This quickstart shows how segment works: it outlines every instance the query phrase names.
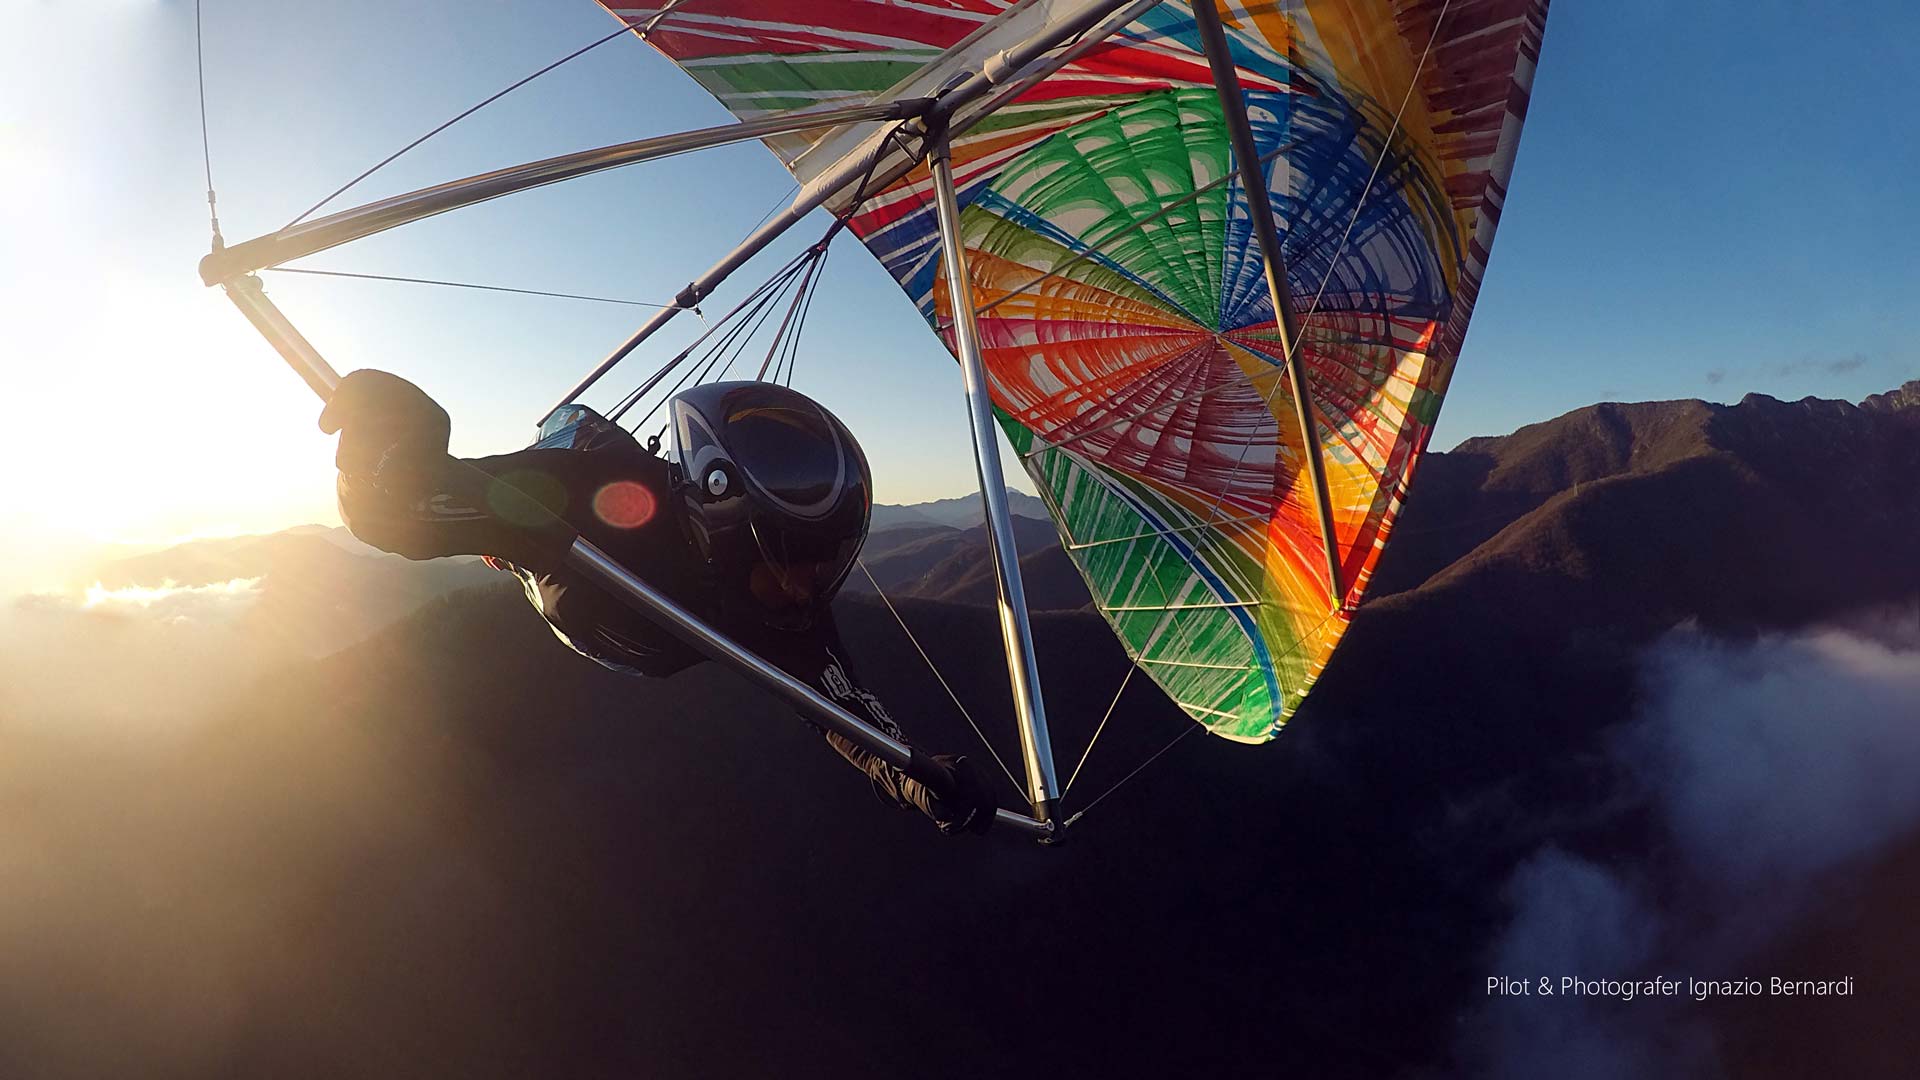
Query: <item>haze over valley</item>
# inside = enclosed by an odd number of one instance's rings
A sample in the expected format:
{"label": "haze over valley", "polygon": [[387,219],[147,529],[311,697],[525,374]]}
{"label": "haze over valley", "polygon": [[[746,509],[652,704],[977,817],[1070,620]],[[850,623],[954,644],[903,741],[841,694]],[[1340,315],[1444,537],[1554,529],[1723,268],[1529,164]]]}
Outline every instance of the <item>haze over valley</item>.
{"label": "haze over valley", "polygon": [[[1087,814],[1061,848],[945,840],[910,815],[890,812],[789,713],[710,664],[648,685],[607,673],[556,643],[510,581],[471,561],[411,564],[318,528],[184,546],[101,567],[92,593],[15,597],[3,618],[0,789],[0,1073],[8,1076],[819,1075],[1244,1072],[1252,1062],[1326,1076],[1895,1076],[1918,1055],[1911,899],[1920,883],[1920,560],[1920,383],[1862,401],[1603,404],[1426,458],[1369,598],[1305,707],[1272,745],[1186,737]],[[867,568],[1004,756],[1014,748],[978,524],[937,507],[888,509],[867,548]],[[1042,519],[1018,522],[1056,743],[1072,766],[1129,666]],[[1857,997],[1753,1004],[1489,999],[1487,976],[1567,970],[1597,977],[1854,977]],[[872,587],[850,587],[839,607],[856,663],[922,745],[985,754]],[[1069,808],[1084,808],[1191,724],[1136,675],[1074,787]]]}

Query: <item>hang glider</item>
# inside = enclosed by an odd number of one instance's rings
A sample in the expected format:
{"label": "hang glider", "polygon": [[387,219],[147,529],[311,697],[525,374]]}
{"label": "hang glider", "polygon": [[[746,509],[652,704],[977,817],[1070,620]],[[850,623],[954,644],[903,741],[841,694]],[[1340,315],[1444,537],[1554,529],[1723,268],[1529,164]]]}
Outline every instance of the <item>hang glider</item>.
{"label": "hang glider", "polygon": [[[1463,343],[1506,194],[1546,19],[1547,0],[1297,0],[1188,4],[1150,0],[679,0],[599,3],[711,92],[739,122],[516,166],[304,222],[209,254],[201,266],[320,394],[330,393],[334,373],[265,297],[253,272],[423,217],[574,176],[722,144],[759,138],[800,183],[796,197],[614,350],[560,401],[569,403],[809,213],[824,207],[879,259],[960,363],[989,524],[1031,813],[1002,812],[1003,823],[1048,838],[1064,819],[996,446],[996,426],[1019,454],[1101,612],[1132,660],[1204,731],[1243,743],[1270,740],[1300,705],[1348,625],[1401,509]],[[573,562],[719,659],[890,759],[906,749],[713,631],[580,540]]]}

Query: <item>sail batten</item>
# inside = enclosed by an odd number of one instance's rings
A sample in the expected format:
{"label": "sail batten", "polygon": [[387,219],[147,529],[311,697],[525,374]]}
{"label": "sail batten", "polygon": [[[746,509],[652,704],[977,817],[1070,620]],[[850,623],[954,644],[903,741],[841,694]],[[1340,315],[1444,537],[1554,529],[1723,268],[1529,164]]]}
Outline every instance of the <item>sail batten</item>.
{"label": "sail batten", "polygon": [[[1221,7],[1301,324],[1297,356],[1311,399],[1296,411],[1261,257],[1190,6],[1163,2],[954,138],[962,231],[996,416],[1054,515],[1068,551],[1121,643],[1170,697],[1213,734],[1248,743],[1270,738],[1296,709],[1331,654],[1391,532],[1459,354],[1503,204],[1545,23],[1547,0],[1286,0]],[[786,0],[705,0],[668,13],[648,38],[739,116],[928,95],[1007,48],[1090,7],[1091,0]],[[937,330],[952,321],[924,166],[840,212]],[[871,148],[875,127],[864,124],[776,136],[767,145],[804,182]],[[1302,456],[1301,412],[1311,416],[1327,477],[1345,604],[1328,612],[1329,567]],[[641,25],[665,6],[602,1],[615,15]]]}

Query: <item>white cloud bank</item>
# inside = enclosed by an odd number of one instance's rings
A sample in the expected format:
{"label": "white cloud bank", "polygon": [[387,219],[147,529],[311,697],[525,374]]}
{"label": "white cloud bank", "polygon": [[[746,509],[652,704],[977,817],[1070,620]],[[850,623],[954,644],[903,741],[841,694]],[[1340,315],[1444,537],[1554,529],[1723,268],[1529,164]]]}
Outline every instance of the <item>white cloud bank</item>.
{"label": "white cloud bank", "polygon": [[78,593],[31,593],[0,607],[0,728],[25,724],[55,727],[140,721],[155,731],[154,721],[201,713],[220,697],[248,684],[278,648],[245,619],[263,596],[265,577],[183,586],[171,581],[110,589],[98,583]]}
{"label": "white cloud bank", "polygon": [[168,623],[203,621],[225,622],[241,614],[259,598],[263,577],[233,578],[225,582],[186,586],[167,580],[156,586],[134,585],[110,589],[97,582],[85,589],[81,605],[86,611],[146,615]]}
{"label": "white cloud bank", "polygon": [[[1824,885],[1861,868],[1920,824],[1920,613],[1910,611],[1849,625],[1731,644],[1682,628],[1651,648],[1642,667],[1646,702],[1641,716],[1613,747],[1619,766],[1640,785],[1664,848],[1628,861],[1603,864],[1548,846],[1515,870],[1504,893],[1513,917],[1492,945],[1488,974],[1625,979],[1767,977],[1741,968],[1812,912]],[[1462,1059],[1475,1075],[1571,1079],[1716,1074],[1716,1053],[1707,1011],[1684,996],[1631,1001],[1585,998],[1492,997],[1469,1021]]]}

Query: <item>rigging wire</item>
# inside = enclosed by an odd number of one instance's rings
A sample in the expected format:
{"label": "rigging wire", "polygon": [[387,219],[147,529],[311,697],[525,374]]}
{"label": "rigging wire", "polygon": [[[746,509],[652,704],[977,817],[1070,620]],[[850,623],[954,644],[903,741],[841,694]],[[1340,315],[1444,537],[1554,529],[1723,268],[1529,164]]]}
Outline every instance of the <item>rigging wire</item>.
{"label": "rigging wire", "polygon": [[[635,430],[645,426],[660,409],[692,379],[694,386],[705,383],[721,357],[734,348],[734,359],[739,355],[734,343],[751,339],[778,298],[783,295],[804,263],[804,253],[802,258],[794,260],[777,277],[766,282],[718,323],[715,330],[738,318],[721,338],[704,353],[630,429]],[[660,379],[689,356],[712,334],[709,330],[684,350],[645,384],[623,399],[608,416],[616,421],[635,406]]]}
{"label": "rigging wire", "polygon": [[[791,387],[797,363],[800,339],[809,318],[814,299],[818,295],[824,275],[824,265],[831,250],[822,253],[820,260],[820,270],[816,273],[811,290],[800,313],[800,320],[793,333],[786,358],[786,367],[783,385]],[[775,379],[779,378],[777,369]]]}
{"label": "rigging wire", "polygon": [[[1155,760],[1169,750],[1186,735],[1201,729],[1212,730],[1210,726],[1201,724],[1196,721],[1144,762],[1088,803],[1087,805],[1067,819],[1062,828],[1072,825],[1096,805],[1130,781]],[[1322,617],[1315,625],[1300,637],[1293,647],[1273,657],[1276,662],[1289,656],[1305,647],[1340,611],[1336,609]],[[1128,678],[1139,666],[1144,656],[1144,648],[1143,655],[1134,659],[1129,669]],[[1100,731],[1096,730],[1094,740],[1098,739]],[[1090,741],[1087,753],[1091,753],[1092,745]],[[1126,682],[1123,678],[1122,691]],[[1115,702],[1119,699],[1116,693]],[[1086,761],[1083,755],[1082,764]]]}
{"label": "rigging wire", "polygon": [[1203,729],[1197,723],[1186,727],[1176,736],[1124,777],[1092,800],[1083,808],[1066,819],[1062,826],[1063,830],[1071,827],[1102,801],[1126,784],[1155,761],[1195,731]]}
{"label": "rigging wire", "polygon": [[[804,271],[806,279],[800,289],[810,297],[800,315],[802,323],[811,304],[811,289],[817,288],[816,264],[824,259],[832,240],[848,225],[852,209],[847,214],[835,218],[819,240],[787,263],[705,333],[659,368],[638,387],[621,399],[608,417],[615,420],[635,406],[673,370],[686,360],[712,332],[750,307],[754,308],[743,316],[743,320],[754,318],[769,291],[784,295],[795,274]],[[856,209],[865,199],[875,171],[885,152],[885,140],[875,148],[849,206]],[[684,373],[664,397],[669,398],[688,382]],[[657,403],[634,427],[643,427],[660,407]],[[775,338],[771,348],[779,348],[787,323],[783,320],[782,330]],[[695,380],[695,385],[705,381],[705,372],[712,370],[709,363]],[[724,348],[735,332],[731,332],[717,348]],[[771,217],[772,209],[761,220]],[[767,372],[763,363],[762,376]]]}
{"label": "rigging wire", "polygon": [[[835,218],[819,241],[787,264],[771,278],[748,295],[750,300],[778,281],[784,286],[786,278],[799,266],[819,257],[833,237],[842,229],[847,227],[852,214],[865,200],[877,168],[885,154],[889,139],[897,138],[906,121],[902,121],[889,130],[887,138],[879,140],[849,203],[849,211]],[[673,357],[653,373],[637,388],[625,396],[617,407],[618,413],[610,414],[610,418],[617,419],[618,414],[630,409],[684,360],[707,335],[703,334],[694,344]],[[612,368],[607,367],[598,370],[574,392],[581,393]],[[777,203],[760,220],[765,222],[779,208]],[[659,408],[657,406],[642,419],[642,424]],[[737,306],[722,322],[740,310]],[[684,375],[676,387],[686,382]],[[760,226],[756,224],[750,233],[758,230]],[[671,7],[661,12],[662,17]]]}
{"label": "rigging wire", "polygon": [[800,190],[801,185],[796,181],[788,186],[786,190],[761,216],[747,231],[749,235],[756,231],[770,219],[774,213],[783,207],[791,204],[793,198]]}
{"label": "rigging wire", "polygon": [[857,559],[856,563],[886,607],[893,615],[900,627],[968,724],[1016,791],[1024,798],[1025,793],[1021,785],[940,671],[862,559]]}
{"label": "rigging wire", "polygon": [[[745,348],[757,335],[777,307],[778,296],[770,296],[768,302],[763,303],[751,327],[741,334],[735,335],[730,352],[725,352],[726,345],[716,350],[714,357],[694,385],[701,385],[710,381],[704,372],[711,372],[722,354],[726,355],[726,363],[711,381],[723,381],[744,353]],[[807,264],[810,270],[812,264],[811,259]]]}
{"label": "rigging wire", "polygon": [[[721,342],[729,340],[739,331],[735,318],[751,318],[770,293],[784,293],[793,276],[809,264],[813,253],[810,248],[789,261],[772,275],[753,288],[743,299],[713,322],[689,344],[677,352],[632,390],[620,398],[606,416],[616,422],[627,412],[636,406],[660,383],[698,350],[711,336],[732,324]],[[687,382],[687,375],[683,374],[661,401],[671,398]],[[642,426],[661,407],[657,403],[634,427]],[[692,309],[699,315],[698,307]]]}
{"label": "rigging wire", "polygon": [[[1147,659],[1146,654],[1152,643],[1152,637],[1142,647],[1139,654],[1130,660],[1128,669],[1108,707],[1107,713],[1097,727],[1067,783],[1070,788],[1089,758],[1119,700],[1132,676]],[[1174,743],[1170,742],[1090,802],[1062,825],[1063,829],[1081,817],[1096,804],[1112,794],[1140,773],[1149,764],[1170,749]],[[1192,619],[1182,623],[1171,609],[1165,613],[1166,619],[1171,621],[1179,639],[1177,646],[1184,649],[1189,643],[1195,624]],[[1160,580],[1159,558],[1149,562],[1148,570],[1156,584],[1164,588]],[[1196,720],[1183,735],[1203,726],[1211,732],[1211,725],[1202,724]],[[1308,634],[1296,645],[1295,650],[1302,646],[1312,635]],[[1066,794],[1064,789],[1060,796],[1063,802]],[[1181,736],[1177,736],[1172,742],[1178,742]],[[1325,625],[1325,617],[1319,625]],[[1156,626],[1155,634],[1159,634]]]}
{"label": "rigging wire", "polygon": [[690,381],[696,387],[706,383],[724,356],[738,357],[737,342],[742,344],[752,336],[773,308],[780,295],[784,295],[784,288],[778,293],[768,293],[717,342],[703,353],[700,361],[686,372],[636,427],[640,426]]}
{"label": "rigging wire", "polygon": [[498,286],[455,281],[294,267],[276,266],[263,268],[268,272],[427,285],[587,301],[658,309],[675,306],[669,303],[661,303],[569,293]]}
{"label": "rigging wire", "polygon": [[203,162],[213,250],[218,251],[225,248],[217,216],[217,206],[210,159],[210,141],[208,130],[204,68],[204,40],[202,26],[201,0],[195,0],[194,17],[195,21],[196,69],[198,92],[199,114],[203,151]]}
{"label": "rigging wire", "polygon": [[631,24],[623,21],[619,28],[528,75],[461,112],[425,133],[364,171],[291,220],[278,231],[283,231],[299,224],[343,194],[400,157],[462,120],[538,78],[616,38],[633,31],[643,42],[660,20],[685,0],[677,0],[661,11],[643,28],[636,31]]}
{"label": "rigging wire", "polygon": [[787,341],[787,332],[791,328],[804,300],[810,293],[813,280],[820,263],[818,255],[824,252],[816,252],[816,257],[809,260],[798,287],[794,292],[781,323],[774,333],[762,362],[755,375],[756,381],[765,381],[769,370],[773,364],[776,353],[782,350]]}
{"label": "rigging wire", "polygon": [[621,399],[607,414],[610,420],[617,420],[640,401],[661,381],[690,356],[710,337],[724,328],[745,309],[756,302],[766,291],[773,288],[795,271],[801,262],[796,258],[758,286],[733,308],[724,314],[639,386]]}
{"label": "rigging wire", "polygon": [[791,386],[793,366],[797,359],[799,345],[813,301],[819,290],[833,235],[831,231],[812,250],[813,257],[779,329],[775,332],[766,356],[755,378],[759,381],[781,382],[782,367],[787,371],[785,385]]}
{"label": "rigging wire", "polygon": [[621,399],[616,414],[623,413],[635,405],[668,374],[695,352],[713,334],[728,326],[734,319],[759,302],[767,291],[782,287],[801,264],[802,257],[798,257],[786,264],[772,276],[755,287],[747,296],[728,311],[634,390]]}
{"label": "rigging wire", "polygon": [[[777,308],[779,303],[798,282],[802,288],[816,261],[810,250],[802,262],[803,269],[797,274],[790,276],[777,292],[769,294],[755,310],[743,319],[736,332],[712,350],[713,356],[705,370],[710,372],[722,354],[728,357],[722,376],[729,371]],[[709,380],[704,374],[694,382],[696,386]]]}
{"label": "rigging wire", "polygon": [[1080,758],[1061,793],[1062,802],[1070,793],[1075,781],[1085,765],[1126,689],[1138,667],[1137,662],[1130,665]]}

